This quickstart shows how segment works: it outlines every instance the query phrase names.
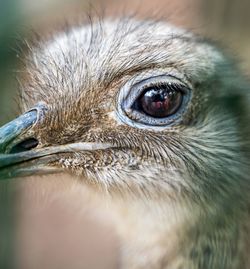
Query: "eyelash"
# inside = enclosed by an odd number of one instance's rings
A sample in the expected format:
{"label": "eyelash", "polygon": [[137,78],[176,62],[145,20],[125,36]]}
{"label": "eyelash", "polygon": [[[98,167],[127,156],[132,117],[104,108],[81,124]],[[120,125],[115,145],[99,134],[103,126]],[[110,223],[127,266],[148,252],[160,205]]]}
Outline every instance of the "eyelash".
{"label": "eyelash", "polygon": [[174,90],[179,91],[183,93],[185,93],[185,91],[181,89],[185,87],[186,86],[182,85],[184,87],[180,87],[180,84],[174,83],[166,83],[160,82],[156,84],[152,83],[149,84],[144,86],[141,90],[141,94],[139,95],[141,95],[147,91],[145,90],[147,90],[152,87],[153,88],[158,88],[160,89],[162,87],[166,87],[166,85],[169,89],[170,90]]}

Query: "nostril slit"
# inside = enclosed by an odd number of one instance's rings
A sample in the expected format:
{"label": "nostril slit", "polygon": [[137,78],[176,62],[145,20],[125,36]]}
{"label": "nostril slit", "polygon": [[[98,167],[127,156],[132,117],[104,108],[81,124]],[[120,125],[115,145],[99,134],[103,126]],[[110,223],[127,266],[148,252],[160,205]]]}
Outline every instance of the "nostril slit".
{"label": "nostril slit", "polygon": [[17,153],[25,151],[28,151],[34,148],[36,148],[39,143],[40,142],[36,139],[34,138],[30,138],[25,140],[17,144],[11,149],[10,153]]}

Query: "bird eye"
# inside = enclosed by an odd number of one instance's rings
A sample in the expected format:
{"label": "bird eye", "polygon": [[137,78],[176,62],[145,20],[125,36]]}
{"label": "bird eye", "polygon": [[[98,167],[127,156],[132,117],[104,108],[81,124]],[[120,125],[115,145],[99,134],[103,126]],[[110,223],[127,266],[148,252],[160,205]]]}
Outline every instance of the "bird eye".
{"label": "bird eye", "polygon": [[150,116],[157,118],[162,118],[167,117],[173,114],[178,110],[182,103],[183,96],[181,91],[178,89],[177,85],[163,84],[158,86],[154,87],[153,86],[146,89],[135,103],[135,107],[139,110]]}
{"label": "bird eye", "polygon": [[148,78],[149,74],[145,73],[144,75],[141,75],[126,83],[119,92],[117,106],[117,116],[123,123],[140,128],[159,128],[157,127],[165,128],[171,125],[173,125],[181,121],[183,115],[187,109],[191,94],[190,89],[186,83],[174,76],[165,74],[159,75],[154,75]]}

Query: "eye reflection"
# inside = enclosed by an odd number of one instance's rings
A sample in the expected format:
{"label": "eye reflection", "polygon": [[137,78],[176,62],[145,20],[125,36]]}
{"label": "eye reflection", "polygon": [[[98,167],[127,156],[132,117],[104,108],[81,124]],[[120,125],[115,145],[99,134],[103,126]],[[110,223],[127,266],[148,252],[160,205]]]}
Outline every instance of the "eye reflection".
{"label": "eye reflection", "polygon": [[173,114],[178,110],[182,103],[182,93],[177,89],[176,89],[170,85],[166,85],[162,85],[148,88],[143,93],[136,102],[139,102],[136,106],[139,111],[144,113],[152,117],[159,118],[163,118],[169,116]]}

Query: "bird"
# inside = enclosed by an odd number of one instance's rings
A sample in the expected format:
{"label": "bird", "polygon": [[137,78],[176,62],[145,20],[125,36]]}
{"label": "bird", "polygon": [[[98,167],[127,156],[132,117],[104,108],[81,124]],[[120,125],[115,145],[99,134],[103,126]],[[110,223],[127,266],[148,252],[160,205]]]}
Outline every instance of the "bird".
{"label": "bird", "polygon": [[201,36],[163,21],[125,16],[121,18],[105,18],[81,25],[74,25],[64,30],[52,34],[49,38],[41,39],[29,47],[24,59],[25,64],[20,89],[20,101],[22,113],[19,117],[0,128],[0,179],[6,179],[60,173],[70,174],[86,186],[90,194],[97,195],[109,208],[121,242],[119,269],[247,269],[250,265],[248,258],[249,199],[250,173],[249,84],[232,57],[213,42]]}

